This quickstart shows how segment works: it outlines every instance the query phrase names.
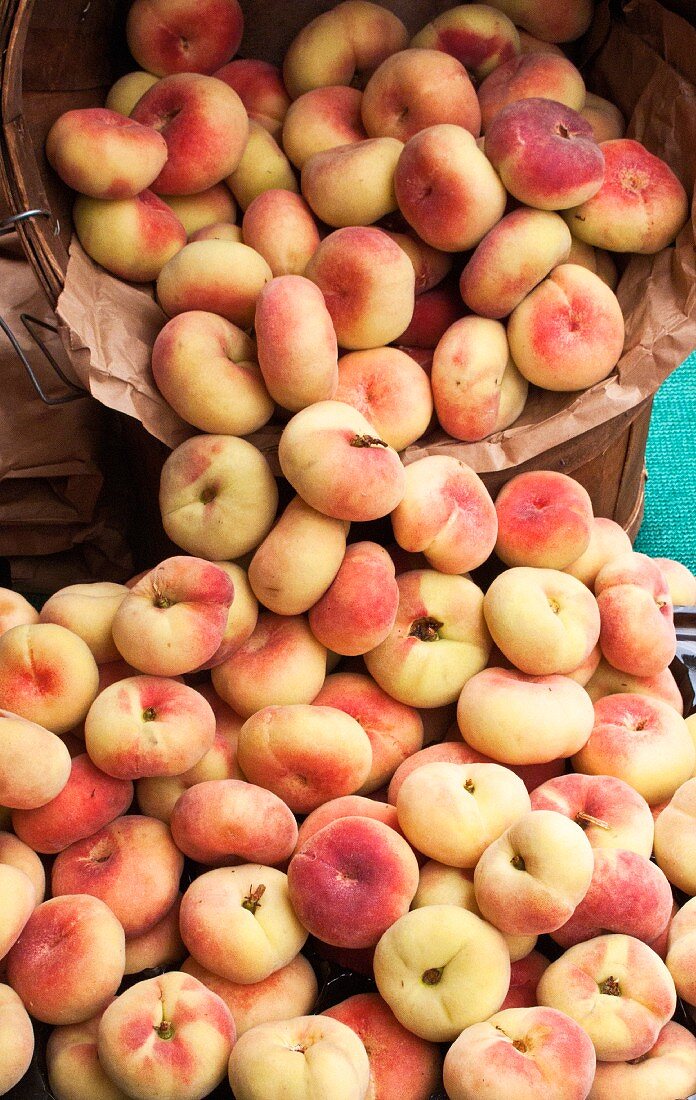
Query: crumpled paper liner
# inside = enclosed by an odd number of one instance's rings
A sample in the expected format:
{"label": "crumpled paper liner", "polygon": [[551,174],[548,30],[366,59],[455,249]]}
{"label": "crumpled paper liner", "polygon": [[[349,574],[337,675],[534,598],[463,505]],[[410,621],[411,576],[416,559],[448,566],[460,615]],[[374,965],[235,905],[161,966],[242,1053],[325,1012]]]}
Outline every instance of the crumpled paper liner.
{"label": "crumpled paper liner", "polygon": [[[673,245],[654,256],[633,256],[627,262],[616,291],[627,323],[624,353],[611,377],[578,394],[559,394],[532,388],[525,410],[513,426],[478,443],[455,442],[438,428],[402,453],[406,463],[430,454],[453,454],[481,473],[513,468],[634,408],[647,399],[696,346],[696,204],[692,204],[691,218]],[[608,0],[603,0],[581,50],[588,56],[583,69],[589,88],[617,103],[629,120],[627,135],[643,142],[654,153],[666,159],[692,195],[696,163],[696,29],[652,0],[630,0],[610,20]],[[73,237],[65,286],[57,310],[79,379],[100,402],[140,420],[148,432],[172,448],[196,431],[175,414],[157,391],[150,370],[150,349],[166,318],[154,300],[153,291],[120,282],[91,261]],[[281,427],[272,423],[249,437],[266,455],[274,456]]]}

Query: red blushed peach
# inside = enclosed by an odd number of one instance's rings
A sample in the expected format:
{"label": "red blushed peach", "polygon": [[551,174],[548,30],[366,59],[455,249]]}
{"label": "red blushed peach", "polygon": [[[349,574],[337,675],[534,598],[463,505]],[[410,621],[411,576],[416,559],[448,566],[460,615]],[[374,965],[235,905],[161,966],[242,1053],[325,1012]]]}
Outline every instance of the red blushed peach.
{"label": "red blushed peach", "polygon": [[171,820],[172,837],[180,850],[191,859],[203,864],[221,865],[243,861],[271,865],[280,864],[291,856],[297,841],[297,824],[291,810],[271,791],[240,780],[229,779],[208,781],[196,784],[183,793],[175,805]]}
{"label": "red blushed peach", "polygon": [[553,268],[566,261],[570,252],[571,236],[563,219],[553,212],[522,207],[507,215],[484,237],[462,271],[459,284],[462,298],[468,307],[481,316],[496,319],[506,317],[522,300]]}
{"label": "red blushed peach", "polygon": [[162,170],[167,159],[167,145],[163,136],[150,126],[145,126],[119,113],[103,108],[69,110],[57,118],[46,137],[46,156],[53,169],[68,186],[82,194],[101,199],[131,199],[152,184]]}
{"label": "red blushed peach", "polygon": [[419,31],[411,41],[411,47],[430,48],[442,51],[455,57],[478,82],[482,81],[490,72],[520,52],[520,40],[518,32],[511,20],[503,13],[492,10],[488,5],[478,4],[458,6],[439,15]]}
{"label": "red blushed peach", "polygon": [[625,138],[601,143],[600,149],[605,161],[605,177],[601,188],[593,195],[581,200],[564,214],[573,234],[589,244],[615,252],[636,252],[642,254],[652,254],[671,244],[688,218],[688,199],[683,185],[664,161],[650,153],[640,142]]}
{"label": "red blushed peach", "polygon": [[174,843],[168,827],[160,821],[138,815],[126,815],[91,836],[72,845],[57,856],[52,868],[51,885],[53,897],[72,894],[89,894],[105,902],[120,922],[126,935],[140,935],[154,927],[174,904],[183,867],[183,856]]}
{"label": "red blushed peach", "polygon": [[585,103],[580,112],[591,124],[595,138],[598,143],[623,138],[625,133],[626,126],[624,118],[618,107],[608,100],[592,93],[587,92]]}
{"label": "red blushed peach", "polygon": [[235,55],[241,41],[245,17],[237,0],[207,0],[194,4],[187,0],[137,0],[130,8],[126,26],[126,35],[129,49],[142,68],[159,76],[179,72],[211,73]]}
{"label": "red blushed peach", "polygon": [[234,1022],[225,1003],[195,978],[179,972],[171,972],[138,983],[121,994],[104,1012],[98,1029],[98,1052],[100,1061],[110,1078],[130,1096],[143,1099],[155,1095],[168,1095],[175,1100],[194,1100],[211,1092],[224,1077],[235,1036]]}
{"label": "red blushed peach", "polygon": [[514,422],[521,413],[527,399],[528,385],[512,361],[504,328],[499,322],[479,316],[467,316],[455,322],[443,335],[435,349],[432,365],[431,380],[435,408],[440,425],[454,438],[472,442],[504,429]]}
{"label": "red blushed peach", "polygon": [[348,816],[371,817],[400,832],[396,811],[394,806],[360,795],[349,795],[329,800],[307,815],[300,826],[296,850],[298,852],[305,842],[326,825],[339,817]]}
{"label": "red blushed peach", "polygon": [[34,1050],[34,1032],[30,1018],[19,997],[9,986],[2,984],[0,988],[0,1095],[6,1095],[22,1078],[31,1064]]}
{"label": "red blushed peach", "polygon": [[115,81],[107,94],[104,105],[108,110],[115,111],[125,116],[130,116],[131,112],[142,95],[157,82],[158,78],[151,73],[141,70],[136,70],[126,74]]}
{"label": "red blushed peach", "polygon": [[668,667],[652,677],[635,677],[617,670],[602,658],[595,672],[585,686],[593,703],[608,695],[621,693],[642,694],[660,699],[674,708],[679,714],[683,713],[684,701],[678,686],[672,673]]}
{"label": "red blushed peach", "polygon": [[545,210],[556,210],[574,207],[588,199],[598,191],[604,178],[604,155],[593,137],[591,125],[576,111],[564,104],[541,98],[525,98],[509,104],[496,113],[486,131],[485,154],[500,176],[505,187],[513,196],[529,206]]}
{"label": "red blushed peach", "polygon": [[196,690],[165,677],[137,676],[116,683],[103,691],[91,708],[85,723],[85,738],[87,750],[93,762],[109,775],[125,779],[136,779],[144,776],[179,775],[195,765],[212,746],[215,735],[215,717],[209,704]]}
{"label": "red blushed peach", "polygon": [[593,11],[591,0],[573,0],[572,4],[565,0],[545,0],[541,3],[537,0],[493,0],[492,6],[505,12],[517,25],[546,43],[568,42],[573,41],[587,30],[592,19]]}
{"label": "red blushed peach", "polygon": [[16,835],[37,852],[53,854],[94,833],[125,812],[131,804],[133,796],[133,785],[130,781],[111,777],[98,769],[85,753],[73,759],[69,779],[62,791],[52,801],[37,809],[26,811],[13,811],[12,824]]}
{"label": "red blushed peach", "polygon": [[238,749],[238,761],[248,781],[265,787],[282,798],[294,813],[306,814],[329,799],[358,792],[370,773],[372,754],[370,740],[358,721],[346,713],[333,707],[297,704],[265,707],[249,717],[240,731]]}
{"label": "red blushed peach", "polygon": [[[532,1007],[501,1010],[484,1023],[474,1025],[464,1030],[447,1052],[443,1070],[445,1087],[451,1100],[492,1100],[496,1096],[509,1095],[531,1100],[585,1100],[594,1077],[597,1058],[590,1038],[576,1022],[563,1013],[550,1008]],[[491,1066],[495,1066],[495,1079],[491,1075]]]}
{"label": "red blushed peach", "polygon": [[267,388],[274,401],[294,413],[314,402],[333,399],[338,382],[336,334],[321,291],[312,281],[300,275],[284,275],[273,279],[262,291],[257,301],[254,326],[258,350],[259,365]]}
{"label": "red blushed peach", "polygon": [[691,1032],[671,1020],[662,1030],[653,1046],[642,1057],[626,1062],[598,1062],[594,1081],[587,1100],[611,1100],[623,1094],[634,1100],[667,1100],[672,1094],[685,1096],[693,1094],[696,1084],[696,1040]]}
{"label": "red blushed peach", "polygon": [[201,310],[218,314],[243,329],[250,329],[253,323],[256,301],[263,287],[272,277],[272,272],[264,258],[247,245],[230,240],[210,239],[190,242],[157,271],[157,298],[163,310],[169,317],[192,310]]}
{"label": "red blushed peach", "polygon": [[179,915],[181,898],[178,894],[174,904],[154,926],[146,932],[139,935],[126,937],[125,953],[126,957],[125,968],[126,975],[139,973],[144,970],[156,967],[168,968],[179,963],[184,959],[186,952],[179,930]]}
{"label": "red blushed peach", "polygon": [[423,552],[431,567],[447,574],[462,574],[477,567],[489,558],[495,545],[498,527],[495,507],[483,482],[470,466],[452,457],[432,455],[416,461],[406,466],[405,491],[402,499],[392,513],[392,525],[397,543],[409,552]]}
{"label": "red blushed peach", "polygon": [[601,568],[611,560],[632,550],[631,543],[625,530],[613,520],[601,517],[593,517],[589,546],[575,561],[564,567],[564,571],[575,577],[594,591],[595,580]]}
{"label": "red blushed peach", "polygon": [[317,999],[318,985],[314,970],[305,956],[298,954],[291,962],[277,970],[261,981],[249,984],[242,984],[220,977],[205,969],[191,957],[184,960],[181,970],[195,977],[225,1001],[234,1019],[238,1037],[257,1025],[290,1019],[311,1012]]}
{"label": "red blushed peach", "polygon": [[412,1034],[398,1021],[389,1007],[377,993],[364,993],[355,995],[324,1011],[324,1015],[340,1021],[355,1031],[365,1047],[370,1064],[370,1084],[367,1095],[377,1097],[381,1100],[427,1100],[436,1089],[440,1081],[441,1069],[441,1055],[437,1046]]}
{"label": "red blushed peach", "polygon": [[264,126],[274,137],[279,138],[284,119],[291,102],[285,89],[279,69],[268,62],[256,59],[237,59],[221,67],[213,75],[227,84],[238,94],[250,118]]}
{"label": "red blushed peach", "polygon": [[573,773],[560,776],[543,783],[532,792],[531,799],[532,809],[548,809],[564,814],[581,826],[594,850],[607,848],[632,851],[648,859],[652,853],[654,825],[650,808],[644,798],[623,780],[605,775],[586,775]]}
{"label": "red blushed peach", "polygon": [[673,606],[685,606],[696,605],[696,576],[684,565],[680,562],[669,558],[654,558],[655,562],[667,582]]}
{"label": "red blushed peach", "polygon": [[552,100],[580,112],[585,103],[586,95],[585,85],[579,70],[567,58],[545,53],[537,52],[517,55],[500,65],[483,81],[478,90],[482,119],[482,132],[486,132],[494,116],[506,106],[524,99],[537,98]]}
{"label": "red blushed peach", "polygon": [[9,589],[0,588],[0,636],[14,626],[36,624],[39,620],[39,612],[23,596]]}
{"label": "red blushed peach", "polygon": [[204,191],[190,195],[166,195],[162,196],[184,226],[189,240],[200,230],[208,226],[223,223],[234,223],[237,211],[234,198],[224,183],[218,183]]}
{"label": "red blushed peach", "polygon": [[357,673],[341,672],[328,676],[321,690],[313,701],[314,705],[333,707],[343,711],[356,719],[368,735],[372,749],[372,765],[367,778],[360,789],[360,794],[368,794],[385,785],[391,778],[397,767],[407,758],[423,746],[423,722],[416,710],[394,700],[369,677]]}
{"label": "red blushed peach", "polygon": [[304,616],[282,616],[263,611],[251,636],[234,654],[212,670],[212,681],[216,692],[236,713],[246,719],[275,700],[280,704],[310,703],[322,686],[326,673],[326,648],[314,637]]}
{"label": "red blushed peach", "polygon": [[267,460],[259,450],[246,440],[224,435],[202,435],[193,437],[178,446],[166,460],[161,471],[159,501],[163,525],[168,536],[188,553],[214,561],[238,558],[254,549],[269,532],[275,518],[278,499],[277,486]]}
{"label": "red blushed peach", "polygon": [[397,451],[401,451],[421,437],[430,423],[433,407],[432,395],[427,374],[404,352],[392,346],[352,352],[342,356],[338,362],[338,387],[334,393],[335,400],[348,404],[358,410],[374,427],[378,435]]}
{"label": "red blushed peach", "polygon": [[408,141],[397,165],[394,181],[399,208],[408,223],[425,242],[434,247],[450,253],[474,247],[504,214],[507,196],[502,183],[486,157],[477,147],[474,137],[462,127],[441,123],[421,131]]}
{"label": "red blushed peach", "polygon": [[677,788],[691,776],[696,758],[696,750],[684,720],[672,707],[658,699],[628,693],[605,696],[594,705],[595,719],[590,738],[572,759],[576,771],[594,775],[613,775],[626,781],[652,805],[671,798]]}
{"label": "red blushed peach", "polygon": [[119,278],[137,283],[150,282],[158,278],[160,271],[186,244],[186,231],[170,207],[153,192],[146,189],[131,199],[105,200],[79,196],[74,204],[72,214],[75,231],[84,250],[94,261]]}
{"label": "red blushed peach", "polygon": [[125,961],[125,940],[122,926],[105,903],[88,895],[66,895],[43,903],[35,909],[8,957],[7,964],[8,981],[35,1018],[50,1024],[78,1023],[97,1013],[113,996],[123,977]]}
{"label": "red blushed peach", "polygon": [[298,192],[299,187],[293,167],[282,149],[271,134],[259,123],[250,119],[248,138],[240,161],[232,174],[226,177],[226,182],[240,207],[244,211],[258,195],[269,189],[285,189]]}
{"label": "red blushed peach", "polygon": [[242,223],[243,241],[261,255],[268,264],[274,277],[289,274],[302,275],[310,259],[320,242],[318,226],[307,203],[299,194],[284,189],[270,189],[257,196],[246,209]]}
{"label": "red blushed peach", "polygon": [[415,292],[417,297],[432,289],[440,283],[452,269],[453,261],[452,255],[435,249],[428,245],[414,234],[389,230],[384,231],[408,254],[414,267],[416,277]]}
{"label": "red blushed peach", "polygon": [[0,863],[0,899],[2,903],[0,921],[0,959],[4,959],[19,937],[36,906],[36,892],[29,876],[22,870],[8,864]]}
{"label": "red blushed peach", "polygon": [[454,283],[448,283],[416,295],[413,317],[410,324],[400,338],[401,345],[434,349],[448,328],[460,318],[463,312],[461,300]]}
{"label": "red blushed peach", "polygon": [[308,263],[305,273],[321,290],[334,325],[339,345],[348,350],[378,347],[394,341],[405,331],[412,317],[415,298],[415,273],[412,263],[402,249],[382,231],[370,226],[338,228],[321,242]]}
{"label": "red blushed peach", "polygon": [[362,92],[356,88],[340,86],[328,86],[312,90],[302,95],[291,104],[284,121],[282,135],[282,143],[288,157],[297,168],[301,169],[307,159],[316,153],[366,139],[367,135],[361,117]]}
{"label": "red blushed peach", "polygon": [[364,90],[361,109],[363,123],[370,137],[389,136],[405,143],[417,133],[430,126],[445,123],[460,126],[476,136],[480,133],[481,113],[476,93],[464,66],[453,56],[436,49],[412,47],[387,57],[372,75]]}
{"label": "red blushed peach", "polygon": [[609,375],[620,357],[624,340],[624,322],[616,295],[598,276],[576,264],[563,264],[558,267],[524,299],[511,315],[508,324],[508,337],[511,353],[520,372],[532,383],[552,391],[571,392],[591,386]]}
{"label": "red blushed peach", "polygon": [[500,491],[496,499],[496,510],[498,518],[498,537],[495,548],[498,555],[507,566],[529,566],[561,570],[579,557],[588,548],[593,521],[592,503],[586,490],[578,482],[564,474],[551,471],[529,471],[512,478]]}
{"label": "red blushed peach", "polygon": [[534,1007],[537,1003],[536,994],[537,985],[542,975],[549,965],[549,960],[534,949],[527,955],[522,958],[512,962],[511,971],[510,989],[501,1009]]}
{"label": "red blushed peach", "polygon": [[395,620],[399,598],[399,592],[394,573],[394,566],[384,548],[372,542],[358,542],[347,547],[343,561],[333,582],[325,594],[310,610],[308,617],[311,630],[320,643],[336,653],[349,656],[362,654],[380,644],[389,635]]}
{"label": "red blushed peach", "polygon": [[620,671],[639,677],[656,675],[665,670],[674,657],[676,645],[672,603],[667,583],[657,564],[645,555],[629,552],[614,559],[602,567],[595,580],[595,591],[601,618],[600,644],[603,655],[609,663]]}
{"label": "red blushed peach", "polygon": [[563,949],[605,933],[618,933],[632,936],[650,945],[667,926],[671,917],[673,900],[671,887],[664,873],[647,858],[634,852],[615,849],[595,849],[592,879],[589,889],[568,921],[552,933],[553,938]]}
{"label": "red blushed peach", "polygon": [[0,708],[45,728],[56,734],[68,732],[82,721],[97,693],[99,675],[95,660],[85,641],[64,627],[51,622],[15,626],[0,637]]}
{"label": "red blushed peach", "polygon": [[129,592],[125,585],[108,582],[70,585],[54,593],[44,604],[41,611],[40,621],[58,623],[84,639],[99,664],[117,660],[120,656],[113,640],[111,631],[113,619],[120,604]]}
{"label": "red blushed peach", "polygon": [[394,53],[405,48],[408,41],[408,32],[399,18],[383,7],[365,0],[345,0],[329,12],[324,12],[305,25],[293,40],[285,55],[283,66],[284,83],[292,99],[312,89],[328,85],[351,85],[356,73],[371,73],[385,59]]}
{"label": "red blushed peach", "polygon": [[26,844],[10,832],[0,831],[0,864],[6,864],[23,871],[32,882],[35,892],[36,904],[41,903],[44,899],[46,881],[44,867],[38,855]]}
{"label": "red blushed peach", "polygon": [[97,1049],[98,1028],[101,1017],[101,1013],[79,1024],[65,1025],[53,1029],[46,1044],[46,1058],[48,1081],[55,1100],[125,1100],[125,1094],[107,1076],[99,1061]]}
{"label": "red blushed peach", "polygon": [[692,778],[685,782],[676,790],[669,803],[656,819],[654,853],[659,865],[673,885],[692,896],[696,895],[696,866],[694,854],[696,850],[696,779]]}
{"label": "red blushed peach", "polygon": [[0,711],[0,740],[2,744],[2,752],[0,756],[0,802],[9,809],[30,810],[44,805],[58,795],[68,781],[71,768],[70,754],[60,738],[39,725],[6,711]]}
{"label": "red blushed peach", "polygon": [[374,946],[388,927],[407,912],[418,885],[418,862],[408,843],[390,827],[375,819],[350,816],[339,818],[328,824],[303,843],[288,865],[288,888],[293,907],[303,925],[320,940],[338,947],[363,948]]}
{"label": "red blushed peach", "polygon": [[542,976],[537,989],[538,1003],[563,1011],[583,1027],[593,1041],[599,1061],[618,1062],[639,1059],[653,1046],[661,1030],[673,1014],[676,1002],[674,983],[665,965],[647,945],[629,936],[612,934],[599,936],[570,948],[557,960],[550,965]]}
{"label": "red blushed peach", "polygon": [[279,870],[255,864],[243,864],[237,867],[218,868],[200,875],[188,888],[182,900],[180,923],[182,938],[193,958],[206,969],[233,982],[250,984],[261,981],[293,960],[304,945],[308,934],[296,915],[290,901],[286,875]]}

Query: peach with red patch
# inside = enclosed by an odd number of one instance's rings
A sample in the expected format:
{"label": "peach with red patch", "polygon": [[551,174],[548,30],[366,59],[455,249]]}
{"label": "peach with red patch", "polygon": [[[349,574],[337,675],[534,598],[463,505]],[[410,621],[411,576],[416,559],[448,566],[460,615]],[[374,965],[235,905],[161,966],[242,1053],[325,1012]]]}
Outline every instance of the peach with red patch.
{"label": "peach with red patch", "polygon": [[370,1082],[367,1095],[384,1100],[425,1100],[437,1089],[441,1076],[441,1054],[437,1045],[413,1034],[400,1023],[384,1000],[375,991],[354,995],[321,1013],[343,1023],[354,1031],[365,1046],[370,1064]]}
{"label": "peach with red patch", "polygon": [[58,795],[68,781],[71,768],[70,754],[60,738],[42,726],[5,710],[0,710],[0,739],[2,746],[0,757],[0,803],[9,809],[29,810],[45,805]]}
{"label": "peach with red patch", "polygon": [[659,1097],[667,1097],[672,1093],[686,1097],[692,1095],[696,1086],[696,1039],[690,1030],[671,1020],[662,1030],[653,1046],[642,1057],[622,1063],[610,1062],[599,1062],[588,1100],[613,1100],[622,1093],[634,1100],[655,1100]]}
{"label": "peach with red patch", "polygon": [[331,799],[322,804],[305,817],[299,829],[296,852],[317,832],[325,826],[340,817],[348,816],[369,817],[379,821],[400,833],[395,806],[361,795],[349,795]]}
{"label": "peach with red patch", "polygon": [[413,317],[410,324],[400,338],[403,345],[434,349],[448,328],[460,318],[463,312],[461,298],[454,283],[447,283],[416,295]]}
{"label": "peach with red patch", "polygon": [[130,51],[142,68],[159,76],[177,72],[191,72],[210,73],[233,57],[240,45],[244,24],[244,16],[238,0],[205,0],[193,3],[188,0],[136,0],[129,11],[126,27],[126,37]]}
{"label": "peach with red patch", "polygon": [[384,229],[388,236],[398,244],[409,256],[414,267],[416,277],[415,290],[416,298],[437,286],[448,274],[452,270],[453,260],[452,255],[433,248],[428,245],[413,233],[399,232],[389,229]]}
{"label": "peach with red patch", "polygon": [[371,76],[364,89],[361,107],[362,121],[370,137],[388,136],[405,142],[427,127],[444,123],[461,126],[476,137],[480,133],[481,114],[476,93],[465,68],[454,56],[438,50],[412,46],[388,57]]}
{"label": "peach with red patch", "polygon": [[94,1015],[112,998],[123,977],[125,961],[125,940],[122,926],[106,904],[97,898],[78,894],[59,897],[42,903],[33,912],[7,959],[7,976],[9,982],[36,1019],[52,1024],[78,1023]]}
{"label": "peach with red patch", "polygon": [[36,624],[39,620],[39,613],[26,598],[20,594],[9,589],[0,588],[0,636],[15,626]]}
{"label": "peach with red patch", "polygon": [[311,156],[319,152],[364,140],[368,136],[364,128],[361,116],[362,92],[356,88],[340,86],[322,87],[306,92],[295,100],[288,110],[283,123],[282,142],[287,155],[293,164],[300,169]]}
{"label": "peach with red patch", "polygon": [[482,130],[485,134],[496,113],[512,103],[529,98],[552,100],[581,113],[586,97],[585,84],[579,71],[569,59],[551,54],[535,52],[517,55],[501,64],[483,81],[478,90],[482,119]]}
{"label": "peach with red patch", "polygon": [[43,604],[39,621],[56,623],[65,627],[83,639],[89,647],[97,663],[102,664],[117,660],[120,656],[112,637],[112,623],[118,608],[129,591],[125,585],[105,581],[70,585],[56,592]]}
{"label": "peach with red patch", "polygon": [[595,591],[601,618],[600,646],[605,659],[619,671],[641,677],[657,675],[667,668],[674,657],[676,649],[676,637],[673,618],[673,607],[667,582],[657,564],[645,555],[629,552],[615,558],[602,567],[595,580]]}
{"label": "peach with red patch", "polygon": [[183,856],[174,843],[168,827],[160,821],[139,815],[128,815],[120,818],[83,840],[77,842],[61,852],[54,862],[51,874],[51,889],[54,897],[75,894],[89,894],[105,902],[120,922],[127,936],[141,935],[154,927],[172,907],[177,896],[179,880],[183,869]]}
{"label": "peach with red patch", "polygon": [[539,471],[533,470],[517,475],[506,483],[497,495],[498,537],[495,549],[502,561],[509,566],[528,566],[560,570],[578,558],[588,548],[593,520],[592,503],[586,489],[575,480],[564,474],[552,471]]}
{"label": "peach with red patch", "polygon": [[696,748],[683,718],[668,703],[643,695],[624,693],[603,697],[594,704],[595,720],[589,739],[573,758],[573,767],[577,771],[592,775],[612,775],[622,779],[637,791],[652,805],[672,797],[677,788],[692,775],[696,756]]}
{"label": "peach with red patch", "polygon": [[232,60],[212,74],[227,84],[238,94],[250,118],[259,123],[278,140],[290,102],[279,69],[267,61],[249,58]]}
{"label": "peach with red patch", "polygon": [[505,188],[488,159],[477,147],[475,138],[466,130],[459,126],[443,123],[422,130],[407,142],[397,165],[394,179],[396,195],[401,212],[408,223],[427,244],[447,252],[457,252],[476,246],[504,214],[507,198]]}
{"label": "peach with red patch", "polygon": [[234,1022],[225,1002],[192,976],[176,971],[137,983],[119,996],[104,1012],[98,1028],[98,1058],[111,1079],[130,1096],[168,1095],[180,1100],[193,1100],[212,1091],[225,1076],[229,1056],[236,1037]]}
{"label": "peach with red patch", "polygon": [[37,904],[37,896],[32,880],[23,870],[10,864],[0,863],[0,959],[4,960],[7,954],[16,942]]}
{"label": "peach with red patch", "polygon": [[565,0],[506,0],[493,0],[492,7],[503,11],[520,27],[545,43],[553,43],[574,41],[588,29],[594,12],[592,0],[574,0],[573,4]]}
{"label": "peach with red patch", "polygon": [[320,242],[318,226],[308,205],[301,195],[282,189],[269,189],[256,197],[246,209],[242,222],[243,241],[263,257],[269,266],[274,277],[285,275],[302,275],[310,259]]}
{"label": "peach with red patch", "polygon": [[649,152],[640,142],[625,137],[603,142],[599,148],[605,160],[605,177],[601,188],[593,195],[581,200],[564,214],[573,234],[589,244],[615,252],[636,252],[640,254],[653,254],[673,242],[688,219],[688,198],[683,185],[665,161]]}
{"label": "peach with red patch", "polygon": [[162,308],[169,317],[192,310],[201,310],[217,314],[243,329],[250,329],[253,323],[256,303],[263,286],[272,279],[272,271],[263,257],[245,244],[230,240],[208,239],[189,243],[160,269],[157,276],[157,297]]}
{"label": "peach with red patch", "polygon": [[534,950],[522,958],[512,962],[511,969],[510,987],[506,998],[501,1007],[501,1011],[510,1008],[529,1008],[537,1006],[536,991],[539,980],[549,964],[549,960],[538,951]]}
{"label": "peach with red patch", "polygon": [[376,819],[349,816],[335,819],[306,840],[290,861],[288,868],[288,888],[293,907],[303,925],[320,940],[339,947],[362,948],[374,946],[388,927],[407,911],[418,886],[418,863],[410,846],[397,832]]}
{"label": "peach with red patch", "polygon": [[652,677],[638,677],[618,671],[602,657],[597,668],[585,686],[593,703],[608,695],[621,693],[642,694],[659,699],[673,707],[679,714],[683,714],[684,702],[681,692],[670,669],[666,668]]}
{"label": "peach with red patch", "polygon": [[338,359],[338,386],[334,395],[335,400],[349,405],[359,411],[374,428],[378,435],[397,451],[401,451],[423,435],[431,420],[433,404],[430,386],[426,373],[406,353],[393,346],[351,352]]}
{"label": "peach with red patch", "polygon": [[696,895],[696,778],[690,778],[675,791],[668,804],[656,819],[654,853],[659,865],[673,885],[691,896]]}
{"label": "peach with red patch", "polygon": [[168,968],[181,962],[187,953],[180,935],[179,926],[179,916],[181,895],[177,894],[176,899],[171,907],[151,929],[139,935],[126,936],[125,953],[125,975],[135,974],[147,969],[158,967]]}
{"label": "peach with red patch", "polygon": [[479,4],[460,5],[440,14],[418,32],[411,41],[411,47],[429,48],[442,51],[456,58],[478,83],[498,66],[510,60],[520,52],[520,40],[518,32],[513,23],[504,13],[494,11],[489,5]]}
{"label": "peach with red patch", "polygon": [[596,578],[601,568],[613,559],[631,551],[632,547],[629,537],[624,529],[616,521],[603,517],[593,517],[589,546],[577,559],[564,567],[564,571],[575,577],[593,591]]}
{"label": "peach with red patch", "polygon": [[12,824],[16,835],[38,853],[53,854],[90,835],[106,825],[127,810],[133,798],[133,785],[130,781],[111,777],[98,769],[85,753],[72,759],[70,777],[61,792],[47,804],[35,810],[15,810],[12,816]]}
{"label": "peach with red patch", "polygon": [[607,775],[586,775],[579,773],[569,773],[547,781],[534,790],[531,797],[532,809],[548,809],[564,814],[581,826],[594,849],[610,849],[629,850],[649,859],[652,853],[654,825],[650,808],[644,798],[623,780]]}
{"label": "peach with red patch", "polygon": [[78,196],[73,208],[72,215],[75,231],[82,247],[90,258],[121,279],[137,283],[151,282],[157,278],[162,268],[186,245],[186,230],[170,207],[151,190],[147,189],[130,199],[112,200]]}
{"label": "peach with red patch", "polygon": [[34,1032],[30,1018],[19,997],[9,986],[2,984],[0,988],[0,1095],[5,1095],[21,1080],[31,1064],[34,1051]]}
{"label": "peach with red patch", "polygon": [[355,793],[362,788],[370,772],[372,753],[370,740],[358,721],[345,712],[333,707],[296,704],[266,706],[249,717],[240,731],[238,747],[239,764],[248,780],[266,788],[281,798],[294,813],[305,814],[332,798]]}

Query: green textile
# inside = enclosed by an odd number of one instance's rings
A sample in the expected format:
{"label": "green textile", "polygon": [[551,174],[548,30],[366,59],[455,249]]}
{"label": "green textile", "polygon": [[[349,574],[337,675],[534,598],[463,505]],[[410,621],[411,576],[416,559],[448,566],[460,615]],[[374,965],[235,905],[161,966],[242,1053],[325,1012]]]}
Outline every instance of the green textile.
{"label": "green textile", "polygon": [[696,573],[696,350],[663,383],[655,397],[647,445],[646,462],[648,473],[645,502],[645,516],[634,548],[653,557],[668,557],[679,561]]}

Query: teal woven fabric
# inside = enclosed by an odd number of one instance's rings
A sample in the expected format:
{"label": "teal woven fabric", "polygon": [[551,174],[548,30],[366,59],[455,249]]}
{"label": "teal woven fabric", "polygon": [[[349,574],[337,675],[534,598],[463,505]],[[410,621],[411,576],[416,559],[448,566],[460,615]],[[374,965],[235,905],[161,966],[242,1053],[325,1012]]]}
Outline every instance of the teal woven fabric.
{"label": "teal woven fabric", "polygon": [[645,516],[634,548],[651,556],[674,558],[696,573],[696,350],[677,370],[670,375],[655,396],[646,452],[648,479],[646,486]]}

